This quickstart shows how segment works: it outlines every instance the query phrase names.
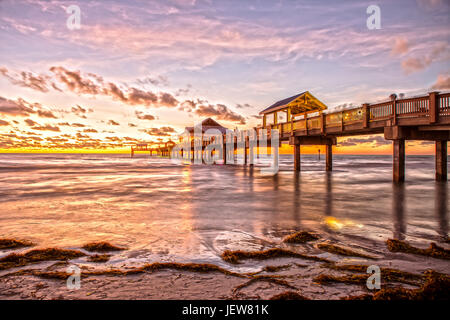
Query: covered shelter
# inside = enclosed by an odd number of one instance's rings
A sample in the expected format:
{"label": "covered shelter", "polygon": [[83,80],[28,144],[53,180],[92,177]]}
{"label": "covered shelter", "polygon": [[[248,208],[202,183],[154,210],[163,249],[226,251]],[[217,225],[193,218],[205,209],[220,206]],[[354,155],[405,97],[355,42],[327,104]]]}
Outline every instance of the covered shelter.
{"label": "covered shelter", "polygon": [[318,112],[320,114],[322,111],[327,109],[327,106],[316,98],[308,91],[304,91],[304,92],[276,102],[259,113],[261,115],[263,115],[263,128],[270,124],[275,124],[292,121],[297,117],[303,116],[305,119],[308,113],[314,113]]}

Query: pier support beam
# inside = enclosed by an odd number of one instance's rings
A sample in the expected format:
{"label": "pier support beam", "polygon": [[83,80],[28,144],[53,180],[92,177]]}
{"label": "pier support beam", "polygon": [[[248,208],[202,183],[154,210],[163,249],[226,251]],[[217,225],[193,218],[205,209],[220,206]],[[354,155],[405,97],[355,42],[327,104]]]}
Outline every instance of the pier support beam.
{"label": "pier support beam", "polygon": [[436,181],[447,181],[447,141],[445,140],[435,141],[435,157],[436,169],[435,167],[436,173]]}
{"label": "pier support beam", "polygon": [[301,159],[300,144],[294,144],[294,171],[300,171],[301,167]]}
{"label": "pier support beam", "polygon": [[395,139],[397,140],[393,140],[393,180],[397,183],[404,182],[405,178],[405,140],[401,139]]}
{"label": "pier support beam", "polygon": [[326,171],[332,171],[332,145],[326,145]]}

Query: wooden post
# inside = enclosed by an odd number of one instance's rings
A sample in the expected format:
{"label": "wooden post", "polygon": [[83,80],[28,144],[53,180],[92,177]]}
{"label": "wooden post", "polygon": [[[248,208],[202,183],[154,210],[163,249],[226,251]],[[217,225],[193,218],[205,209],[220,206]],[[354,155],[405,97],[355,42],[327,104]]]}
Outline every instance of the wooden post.
{"label": "wooden post", "polygon": [[325,120],[326,122],[325,118],[326,119],[324,114],[322,113],[324,112],[320,112],[321,126],[321,133],[324,134],[325,134],[325,129],[326,125]]}
{"label": "wooden post", "polygon": [[363,111],[363,128],[368,128],[369,126],[370,116],[369,109],[369,105],[370,104],[366,103],[362,105]]}
{"label": "wooden post", "polygon": [[[222,144],[222,154],[223,164],[227,164],[227,155],[226,144],[224,141]],[[225,139],[227,138],[223,137],[223,141],[227,140]]]}
{"label": "wooden post", "polygon": [[326,171],[332,171],[332,146],[331,144],[327,144],[326,147]]}
{"label": "wooden post", "polygon": [[436,141],[435,144],[435,160],[436,166],[435,171],[436,169],[436,181],[447,181],[447,142],[446,140],[442,140],[440,141]]}
{"label": "wooden post", "polygon": [[395,183],[403,182],[405,179],[405,140],[401,139],[396,139],[395,141],[394,139],[393,150],[393,179]]}
{"label": "wooden post", "polygon": [[244,137],[244,146],[243,150],[244,156],[244,165],[247,165],[248,161],[247,156],[247,144],[248,138],[245,134]]}
{"label": "wooden post", "polygon": [[300,143],[295,143],[294,146],[294,171],[300,171],[301,167],[301,160]]}
{"label": "wooden post", "polygon": [[430,123],[434,123],[438,122],[439,112],[439,96],[438,92],[430,92],[429,95],[429,121]]}
{"label": "wooden post", "polygon": [[396,125],[397,125],[397,114],[396,105],[397,105],[396,101],[396,97],[394,94],[394,97],[392,101],[392,116],[393,124]]}
{"label": "wooden post", "polygon": [[266,126],[266,114],[264,114],[263,117],[263,128],[267,127]]}

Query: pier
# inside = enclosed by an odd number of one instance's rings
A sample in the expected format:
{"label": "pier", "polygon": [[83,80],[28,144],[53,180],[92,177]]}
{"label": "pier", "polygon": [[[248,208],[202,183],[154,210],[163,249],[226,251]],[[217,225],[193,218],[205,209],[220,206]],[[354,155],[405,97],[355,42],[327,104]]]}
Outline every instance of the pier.
{"label": "pier", "polygon": [[[393,181],[398,183],[405,181],[405,140],[418,140],[435,141],[435,180],[440,181],[447,181],[447,143],[450,138],[450,93],[429,92],[429,94],[410,98],[398,99],[396,95],[391,95],[390,100],[383,102],[370,104],[366,103],[358,107],[340,111],[328,112],[327,107],[310,93],[306,91],[299,94],[279,101],[260,112],[263,117],[262,125],[254,129],[258,134],[263,128],[268,131],[266,146],[278,152],[278,146],[271,146],[270,141],[271,132],[275,130],[279,132],[280,143],[286,141],[293,146],[294,160],[294,171],[301,171],[301,145],[323,145],[326,149],[326,171],[332,171],[333,166],[332,162],[333,146],[337,144],[337,137],[361,135],[384,134],[384,138],[393,142]],[[251,145],[247,135],[243,147],[244,164],[248,164],[248,157],[253,157],[253,148],[259,145]],[[175,145],[174,143],[158,149],[158,155],[170,155]],[[223,127],[213,120],[208,118],[204,127],[217,127],[221,131]],[[197,154],[192,140],[191,151],[191,159],[202,156]],[[149,151],[152,155],[152,149],[138,149],[143,147],[136,145],[132,151],[132,156],[135,151]],[[217,143],[217,141],[202,142],[201,154],[209,143]],[[223,147],[223,158],[224,164],[228,164],[227,153]],[[226,142],[226,134],[222,132],[222,144]],[[235,152],[239,146],[235,141]]]}

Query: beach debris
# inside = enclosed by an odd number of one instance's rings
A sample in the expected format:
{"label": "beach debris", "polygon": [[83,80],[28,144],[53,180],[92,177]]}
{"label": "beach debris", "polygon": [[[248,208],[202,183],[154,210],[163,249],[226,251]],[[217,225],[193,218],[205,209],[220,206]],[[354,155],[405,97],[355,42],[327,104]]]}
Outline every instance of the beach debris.
{"label": "beach debris", "polygon": [[[396,269],[390,268],[380,268],[383,281],[387,281],[400,282],[415,285],[419,285],[418,281],[423,280],[423,275],[419,274],[416,274]],[[355,272],[366,273],[369,267],[368,265],[346,264],[348,265],[338,265],[331,263],[333,264],[325,264],[324,266],[331,269]]]}
{"label": "beach debris", "polygon": [[437,300],[448,301],[450,298],[450,277],[432,270],[428,270],[423,274],[426,280],[420,288],[416,289],[410,289],[399,287],[381,289],[372,295],[370,294],[365,294],[358,296],[352,296],[341,298],[344,300]]}
{"label": "beach debris", "polygon": [[398,252],[409,253],[428,256],[443,259],[450,260],[450,251],[444,248],[439,246],[434,242],[430,243],[430,245],[427,249],[423,249],[412,246],[405,241],[394,239],[388,239],[386,242],[388,250],[392,252]]}
{"label": "beach debris", "polygon": [[25,253],[12,253],[4,257],[0,258],[0,270],[8,269],[15,267],[19,267],[34,263],[45,261],[58,260],[69,260],[87,255],[82,252],[77,250],[71,250],[55,248],[47,248],[45,249],[37,249],[29,251]]}
{"label": "beach debris", "polygon": [[262,271],[271,272],[276,272],[278,271],[287,269],[291,267],[291,266],[289,263],[288,265],[284,265],[272,266],[269,265],[264,267],[262,270]]}
{"label": "beach debris", "polygon": [[321,237],[316,234],[305,231],[300,231],[293,234],[286,236],[283,240],[283,242],[288,243],[304,243],[317,240]]}
{"label": "beach debris", "polygon": [[364,274],[359,275],[351,275],[337,276],[326,274],[322,274],[313,278],[313,282],[319,283],[320,284],[324,284],[332,282],[335,282],[351,284],[365,284],[369,276]]}
{"label": "beach debris", "polygon": [[279,277],[273,276],[264,275],[261,275],[257,276],[253,276],[253,278],[246,282],[237,286],[233,289],[233,293],[234,293],[243,288],[247,287],[256,282],[262,281],[272,283],[292,289],[296,290],[297,288],[291,285],[285,280],[279,279]]}
{"label": "beach debris", "polygon": [[325,242],[317,244],[317,248],[322,250],[325,251],[336,254],[345,256],[349,256],[360,257],[370,259],[375,259],[377,258],[364,253],[352,250],[348,248]]}
{"label": "beach debris", "polygon": [[109,242],[94,242],[86,244],[81,248],[87,251],[94,252],[98,252],[115,251],[119,251],[126,250],[126,248],[125,248],[110,244]]}
{"label": "beach debris", "polygon": [[[243,278],[249,278],[252,276],[248,274],[241,274],[233,272],[212,264],[190,263],[162,262],[154,262],[156,263],[147,264],[141,267],[123,270],[119,269],[93,270],[84,270],[80,273],[82,277],[95,276],[124,276],[152,272],[165,269],[172,269],[181,271],[198,272],[204,273],[209,272],[219,272],[228,275]],[[42,271],[35,269],[29,269],[25,270],[20,270],[3,276],[30,275],[38,276],[44,278],[66,279],[72,274],[62,271]]]}
{"label": "beach debris", "polygon": [[34,245],[32,242],[25,240],[7,239],[4,238],[0,239],[0,249],[10,249],[26,247],[32,246]]}
{"label": "beach debris", "polygon": [[102,255],[96,254],[88,257],[88,261],[93,262],[99,263],[103,262],[107,262],[111,256],[112,255],[104,254],[100,254]]}
{"label": "beach debris", "polygon": [[273,296],[268,300],[310,300],[310,299],[294,291],[286,291],[279,294]]}
{"label": "beach debris", "polygon": [[329,260],[315,256],[306,255],[290,250],[279,248],[271,248],[266,250],[260,251],[248,251],[238,250],[234,251],[228,250],[224,251],[221,256],[224,261],[235,264],[244,259],[256,259],[260,260],[284,257],[290,257],[325,262],[329,262]]}

